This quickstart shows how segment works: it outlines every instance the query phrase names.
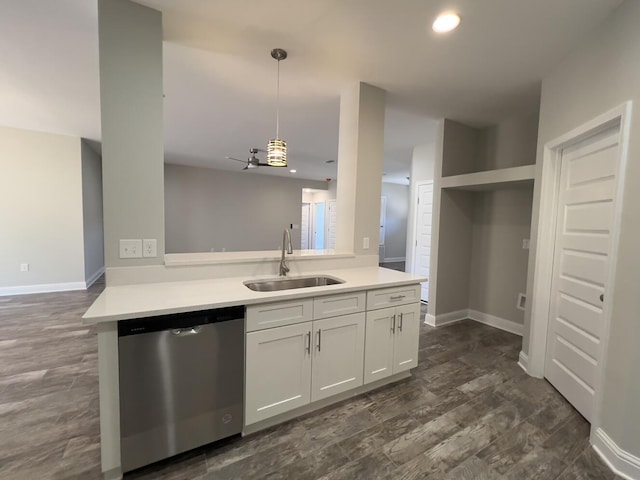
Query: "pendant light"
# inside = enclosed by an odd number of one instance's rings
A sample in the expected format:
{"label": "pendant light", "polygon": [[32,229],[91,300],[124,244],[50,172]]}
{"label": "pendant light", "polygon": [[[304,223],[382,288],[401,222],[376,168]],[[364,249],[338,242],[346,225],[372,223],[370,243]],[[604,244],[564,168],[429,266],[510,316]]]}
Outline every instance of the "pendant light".
{"label": "pendant light", "polygon": [[276,124],[276,137],[268,142],[267,151],[267,165],[274,167],[287,167],[287,145],[285,141],[279,138],[279,95],[280,61],[287,58],[287,51],[277,48],[271,51],[271,57],[278,61],[277,78],[277,101]]}

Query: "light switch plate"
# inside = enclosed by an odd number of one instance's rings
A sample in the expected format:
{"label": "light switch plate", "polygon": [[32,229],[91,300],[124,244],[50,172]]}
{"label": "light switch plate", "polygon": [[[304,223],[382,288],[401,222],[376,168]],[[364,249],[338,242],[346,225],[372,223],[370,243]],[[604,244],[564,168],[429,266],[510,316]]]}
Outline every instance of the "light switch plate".
{"label": "light switch plate", "polygon": [[142,239],[121,239],[119,246],[119,254],[120,258],[142,258]]}
{"label": "light switch plate", "polygon": [[157,240],[155,239],[143,239],[142,243],[143,251],[143,257],[157,257]]}
{"label": "light switch plate", "polygon": [[20,266],[20,271],[23,272],[28,272],[29,270],[29,264],[27,263],[22,263]]}
{"label": "light switch plate", "polygon": [[529,250],[530,246],[530,239],[523,239],[522,244],[522,248],[525,250]]}
{"label": "light switch plate", "polygon": [[363,237],[363,249],[369,249],[370,247],[370,241],[369,237]]}

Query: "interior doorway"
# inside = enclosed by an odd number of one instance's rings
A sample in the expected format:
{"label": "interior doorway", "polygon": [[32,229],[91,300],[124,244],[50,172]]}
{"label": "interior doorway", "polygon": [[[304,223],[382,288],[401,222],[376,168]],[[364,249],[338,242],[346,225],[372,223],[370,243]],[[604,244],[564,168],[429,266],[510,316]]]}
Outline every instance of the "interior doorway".
{"label": "interior doorway", "polygon": [[612,297],[615,262],[619,234],[620,204],[626,160],[626,150],[629,115],[629,106],[625,104],[583,125],[545,146],[541,182],[539,222],[531,314],[532,326],[529,347],[528,370],[533,376],[546,377],[597,429],[599,406],[602,397],[603,361],[606,355],[611,309],[607,299]]}

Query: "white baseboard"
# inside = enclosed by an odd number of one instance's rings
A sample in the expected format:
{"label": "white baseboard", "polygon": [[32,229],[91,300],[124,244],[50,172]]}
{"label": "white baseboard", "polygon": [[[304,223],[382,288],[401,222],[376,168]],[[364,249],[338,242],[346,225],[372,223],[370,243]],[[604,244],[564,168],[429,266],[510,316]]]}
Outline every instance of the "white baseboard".
{"label": "white baseboard", "polygon": [[401,262],[402,262],[406,261],[406,257],[392,257],[388,258],[384,258],[381,262],[382,263]]}
{"label": "white baseboard", "polygon": [[468,312],[468,317],[475,321],[521,336],[523,335],[523,325],[500,317],[470,309]]}
{"label": "white baseboard", "polygon": [[425,315],[425,324],[435,327],[439,327],[460,321],[468,318],[468,312],[467,308],[462,310],[456,311],[446,313],[435,316],[430,314]]}
{"label": "white baseboard", "polygon": [[105,273],[105,267],[103,266],[99,269],[85,281],[85,288],[89,288],[98,278]]}
{"label": "white baseboard", "polygon": [[4,287],[0,287],[0,296],[6,296],[40,293],[46,293],[67,291],[80,290],[86,290],[86,283],[82,281],[80,282],[57,283],[33,285],[18,286]]}
{"label": "white baseboard", "polygon": [[[521,336],[523,335],[523,325],[516,322],[481,312],[471,309],[464,309],[446,313],[435,316],[431,314],[426,313],[424,323],[433,327],[438,327],[458,322],[462,320],[469,319]],[[521,351],[521,355],[525,355],[525,359],[528,361],[525,354]],[[525,363],[525,367],[528,365]]]}
{"label": "white baseboard", "polygon": [[637,457],[623,450],[599,427],[591,438],[592,445],[596,451],[604,461],[617,475],[629,480],[640,480],[640,458]]}
{"label": "white baseboard", "polygon": [[518,364],[524,371],[524,372],[528,374],[528,356],[525,352],[521,351],[520,350]]}

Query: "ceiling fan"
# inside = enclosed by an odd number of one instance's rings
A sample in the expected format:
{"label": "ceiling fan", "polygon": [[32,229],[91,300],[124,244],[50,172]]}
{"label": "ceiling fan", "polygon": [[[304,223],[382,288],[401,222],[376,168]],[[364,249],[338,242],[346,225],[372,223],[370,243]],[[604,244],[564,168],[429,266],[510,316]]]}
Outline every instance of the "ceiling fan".
{"label": "ceiling fan", "polygon": [[255,169],[261,166],[270,166],[269,164],[260,162],[256,154],[259,152],[264,152],[266,151],[253,147],[255,148],[250,148],[250,155],[247,160],[243,160],[232,157],[227,156],[224,158],[244,163],[247,165],[242,170]]}

